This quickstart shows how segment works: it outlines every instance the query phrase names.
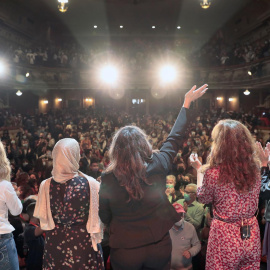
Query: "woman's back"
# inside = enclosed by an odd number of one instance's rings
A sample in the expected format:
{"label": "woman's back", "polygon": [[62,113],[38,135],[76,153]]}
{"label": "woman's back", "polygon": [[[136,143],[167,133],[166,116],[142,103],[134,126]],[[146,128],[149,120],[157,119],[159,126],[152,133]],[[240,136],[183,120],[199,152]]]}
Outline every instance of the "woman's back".
{"label": "woman's back", "polygon": [[198,188],[197,194],[198,200],[202,203],[207,203],[212,202],[214,207],[213,213],[215,218],[227,222],[235,222],[240,221],[242,217],[246,219],[254,216],[257,210],[258,206],[258,198],[260,191],[260,177],[258,174],[258,178],[253,188],[248,192],[244,193],[240,193],[236,190],[232,181],[227,184],[219,184],[218,180],[220,176],[220,171],[218,167],[209,169],[205,172],[203,186]]}

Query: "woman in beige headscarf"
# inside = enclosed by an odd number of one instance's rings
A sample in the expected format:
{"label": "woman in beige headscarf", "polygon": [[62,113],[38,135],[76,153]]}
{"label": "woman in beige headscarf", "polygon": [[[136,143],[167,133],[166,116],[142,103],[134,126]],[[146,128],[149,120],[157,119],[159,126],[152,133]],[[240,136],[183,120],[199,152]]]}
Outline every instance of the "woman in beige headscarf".
{"label": "woman in beige headscarf", "polygon": [[80,149],[78,142],[73,139],[66,138],[57,142],[52,152],[53,162],[52,178],[45,180],[41,183],[38,199],[35,210],[34,216],[40,219],[40,225],[42,229],[46,231],[46,238],[43,262],[43,269],[97,269],[99,270],[104,269],[102,257],[98,244],[102,241],[102,224],[98,216],[98,201],[99,183],[94,179],[84,174],[79,171]]}

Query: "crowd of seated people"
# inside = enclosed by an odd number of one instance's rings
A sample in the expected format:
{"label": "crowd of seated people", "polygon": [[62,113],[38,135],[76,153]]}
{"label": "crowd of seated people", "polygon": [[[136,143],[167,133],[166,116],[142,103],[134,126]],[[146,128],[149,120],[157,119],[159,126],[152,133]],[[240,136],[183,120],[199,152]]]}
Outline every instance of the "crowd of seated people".
{"label": "crowd of seated people", "polygon": [[148,68],[149,64],[153,63],[158,57],[167,53],[172,53],[179,58],[179,60],[184,61],[194,66],[205,67],[228,65],[237,65],[247,63],[251,63],[255,61],[270,56],[270,51],[269,40],[266,38],[252,43],[239,41],[238,43],[230,44],[221,37],[214,37],[208,43],[198,50],[194,50],[193,45],[177,40],[161,40],[157,41],[137,39],[131,41],[115,40],[110,42],[102,41],[84,46],[80,46],[73,43],[64,43],[59,46],[39,46],[25,47],[9,44],[0,47],[0,54],[10,62],[16,65],[41,66],[53,67],[76,68],[89,68],[97,59],[99,62],[103,55],[109,54],[129,66],[130,70],[138,70]]}
{"label": "crowd of seated people", "polygon": [[[12,172],[11,180],[18,195],[24,206],[23,213],[18,217],[10,217],[12,223],[15,228],[14,234],[21,265],[25,265],[28,249],[33,245],[32,240],[38,245],[40,254],[44,244],[42,231],[37,231],[38,240],[33,235],[37,221],[32,214],[32,209],[27,206],[35,201],[41,181],[51,176],[52,164],[52,150],[56,142],[62,138],[75,138],[80,144],[81,155],[80,170],[100,181],[100,173],[107,167],[110,161],[108,155],[108,146],[110,145],[113,133],[123,126],[129,124],[136,125],[145,130],[154,149],[159,149],[169,133],[177,115],[177,110],[158,114],[148,115],[132,114],[116,111],[112,108],[97,110],[90,107],[87,109],[78,108],[73,110],[64,110],[35,115],[20,115],[6,111],[2,111],[0,122],[4,131],[1,139],[6,149],[7,155],[11,163]],[[194,114],[186,133],[182,146],[174,160],[172,170],[167,178],[167,188],[166,193],[171,203],[177,202],[181,204],[186,212],[185,220],[193,225],[202,244],[202,251],[198,254],[198,245],[193,253],[194,257],[193,264],[203,268],[208,234],[212,216],[211,207],[206,206],[196,203],[196,172],[189,163],[189,156],[193,153],[197,153],[199,160],[204,164],[210,150],[211,144],[211,130],[220,119],[231,118],[239,120],[245,124],[254,135],[254,139],[258,140],[265,146],[265,142],[255,128],[259,123],[259,118],[252,114],[245,114],[218,110],[204,111],[199,113],[194,110]],[[25,249],[25,241],[20,240],[25,227],[32,231],[32,239],[30,234],[29,247]],[[11,129],[15,124],[21,125],[20,129],[11,135]],[[187,193],[189,197],[189,204],[187,204]],[[41,256],[37,254],[28,256]]]}

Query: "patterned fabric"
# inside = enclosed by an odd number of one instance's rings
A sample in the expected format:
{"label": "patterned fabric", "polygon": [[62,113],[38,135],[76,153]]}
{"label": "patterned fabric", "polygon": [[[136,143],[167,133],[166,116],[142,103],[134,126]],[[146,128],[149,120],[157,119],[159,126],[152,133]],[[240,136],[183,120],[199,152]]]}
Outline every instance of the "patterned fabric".
{"label": "patterned fabric", "polygon": [[[219,168],[214,168],[206,171],[203,181],[202,187],[199,187],[197,193],[198,200],[202,203],[213,203],[213,210],[214,218],[211,224],[210,232],[207,250],[206,270],[220,270],[243,269],[250,269],[255,270],[260,268],[260,257],[261,253],[259,228],[257,220],[254,216],[257,210],[260,187],[260,182],[259,177],[254,187],[250,192],[243,194],[239,194],[235,189],[234,184],[220,185],[217,182],[219,175]],[[247,240],[242,240],[240,234],[241,218],[247,219],[251,229],[251,237]]]}
{"label": "patterned fabric", "polygon": [[68,269],[93,269],[102,270],[104,269],[102,257],[100,250],[97,252],[94,251],[90,235],[86,229],[86,224],[88,219],[90,198],[90,191],[87,179],[80,177],[76,177],[62,184],[55,182],[52,178],[50,185],[50,205],[55,226],[55,229],[46,232],[46,239],[43,263],[43,269],[63,270]]}

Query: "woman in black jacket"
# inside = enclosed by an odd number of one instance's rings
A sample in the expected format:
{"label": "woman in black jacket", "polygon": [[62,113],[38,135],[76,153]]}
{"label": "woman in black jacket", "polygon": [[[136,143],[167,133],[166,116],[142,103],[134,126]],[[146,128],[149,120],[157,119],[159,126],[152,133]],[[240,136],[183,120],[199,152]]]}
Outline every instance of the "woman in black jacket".
{"label": "woman in black jacket", "polygon": [[197,90],[195,85],[185,96],[185,101],[172,130],[159,152],[153,152],[152,147],[148,141],[146,135],[142,130],[135,126],[127,126],[120,129],[114,136],[109,152],[111,162],[106,171],[101,178],[99,209],[99,214],[102,222],[110,226],[110,232],[111,262],[114,270],[161,269],[170,269],[171,243],[169,232],[174,223],[178,222],[180,218],[173,207],[168,200],[165,193],[166,185],[166,176],[170,170],[175,156],[181,145],[182,136],[186,122],[186,115],[192,101],[196,100],[205,93],[208,85],[204,85]]}

